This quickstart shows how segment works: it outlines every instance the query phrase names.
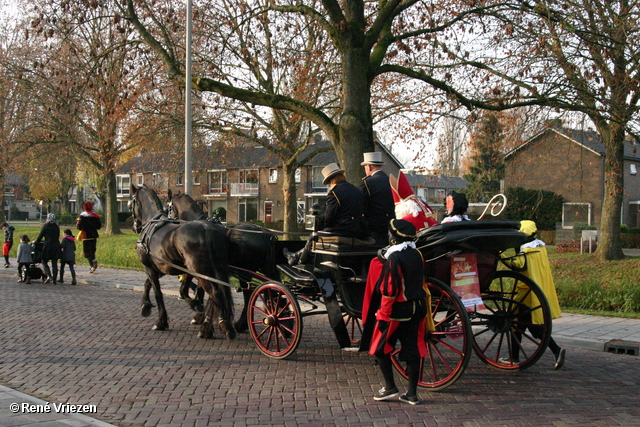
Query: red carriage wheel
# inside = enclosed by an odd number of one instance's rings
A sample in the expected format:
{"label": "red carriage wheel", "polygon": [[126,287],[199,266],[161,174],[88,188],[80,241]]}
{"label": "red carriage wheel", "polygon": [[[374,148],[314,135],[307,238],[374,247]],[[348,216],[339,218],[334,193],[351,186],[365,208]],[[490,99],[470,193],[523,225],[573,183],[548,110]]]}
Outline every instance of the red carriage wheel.
{"label": "red carriage wheel", "polygon": [[255,289],[250,298],[247,315],[248,327],[253,338],[260,351],[269,357],[276,359],[283,359],[288,357],[296,350],[301,340],[302,328],[302,316],[298,302],[291,292],[282,283],[270,281],[262,284]]}
{"label": "red carriage wheel", "polygon": [[349,336],[351,344],[351,347],[356,347],[359,345],[362,335],[362,324],[360,318],[351,315],[347,312],[343,313],[343,317]]}
{"label": "red carriage wheel", "polygon": [[[421,372],[418,386],[436,391],[444,389],[455,383],[467,367],[472,351],[472,333],[469,318],[466,310],[460,299],[451,288],[437,279],[429,278],[428,286],[431,296],[431,313],[434,329],[426,334],[427,354],[421,361]],[[394,366],[403,377],[407,379],[406,366],[399,360],[400,348],[392,353],[392,361]]]}
{"label": "red carriage wheel", "polygon": [[543,292],[533,280],[517,271],[497,271],[488,289],[481,294],[486,309],[472,313],[472,322],[474,333],[474,350],[483,362],[496,369],[512,371],[522,370],[534,364],[545,351],[551,336],[551,315],[549,306]]}

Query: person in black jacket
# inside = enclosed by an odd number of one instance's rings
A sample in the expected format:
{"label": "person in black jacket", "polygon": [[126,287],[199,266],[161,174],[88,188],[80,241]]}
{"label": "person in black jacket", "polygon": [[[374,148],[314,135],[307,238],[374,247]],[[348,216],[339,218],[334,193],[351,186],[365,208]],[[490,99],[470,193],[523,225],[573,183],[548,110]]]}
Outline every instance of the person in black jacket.
{"label": "person in black jacket", "polygon": [[[369,228],[365,216],[364,196],[360,190],[346,180],[345,173],[335,162],[327,166],[321,171],[324,177],[323,184],[329,184],[330,188],[327,194],[324,216],[320,219],[320,232],[331,236],[321,236],[324,242],[337,241],[347,241],[353,245],[370,245],[374,243],[373,239],[369,236]],[[314,240],[310,238],[303,249],[294,253],[284,247],[283,252],[290,265],[294,265],[298,263],[306,263]]]}
{"label": "person in black jacket", "polygon": [[395,206],[389,176],[381,169],[384,164],[382,160],[382,153],[378,152],[363,153],[364,160],[361,164],[365,170],[366,176],[362,181],[360,188],[364,196],[365,202],[365,213],[371,233],[377,244],[384,246],[388,245],[388,235],[387,228],[390,220],[395,218]]}
{"label": "person in black jacket", "polygon": [[77,229],[84,232],[84,235],[82,240],[84,256],[87,260],[90,266],[90,272],[92,273],[97,269],[98,265],[96,254],[97,240],[99,236],[98,231],[101,227],[100,215],[93,211],[93,204],[90,200],[83,203],[83,212],[77,217]]}
{"label": "person in black jacket", "polygon": [[[33,243],[37,246],[42,240],[44,240],[42,248],[42,261],[47,279],[45,279],[44,283],[53,283],[55,286],[58,272],[58,261],[61,255],[60,238],[60,231],[55,214],[49,213],[47,216],[47,220],[41,229],[40,233]],[[47,262],[51,261],[51,270],[49,267]]]}
{"label": "person in black jacket", "polygon": [[67,265],[69,269],[72,278],[71,285],[76,285],[76,274],[74,266],[75,264],[75,250],[76,252],[75,238],[72,233],[71,229],[64,229],[64,235],[61,242],[61,248],[62,252],[60,262],[60,272],[59,283],[64,283],[64,273],[65,265]]}

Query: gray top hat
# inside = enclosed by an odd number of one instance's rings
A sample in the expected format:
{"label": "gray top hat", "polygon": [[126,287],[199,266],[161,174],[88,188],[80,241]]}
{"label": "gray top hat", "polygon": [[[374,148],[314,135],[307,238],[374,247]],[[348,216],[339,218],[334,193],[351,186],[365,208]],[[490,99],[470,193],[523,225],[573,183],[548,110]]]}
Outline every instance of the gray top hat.
{"label": "gray top hat", "polygon": [[323,168],[322,173],[324,177],[323,184],[324,185],[328,184],[329,180],[334,176],[340,173],[344,173],[346,171],[343,169],[341,169],[337,163],[331,163]]}
{"label": "gray top hat", "polygon": [[369,152],[367,153],[363,153],[363,156],[364,160],[361,164],[361,166],[370,165],[375,165],[380,166],[384,164],[382,160],[382,153],[380,152]]}

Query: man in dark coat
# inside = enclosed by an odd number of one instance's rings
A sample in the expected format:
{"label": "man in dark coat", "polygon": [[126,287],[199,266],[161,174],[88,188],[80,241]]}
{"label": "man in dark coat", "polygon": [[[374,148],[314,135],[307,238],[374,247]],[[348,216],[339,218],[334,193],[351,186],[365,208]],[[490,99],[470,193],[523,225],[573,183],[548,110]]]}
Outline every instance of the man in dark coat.
{"label": "man in dark coat", "polygon": [[[352,184],[346,181],[345,172],[335,163],[326,166],[322,171],[324,177],[323,184],[331,186],[327,194],[324,216],[319,217],[321,234],[327,234],[320,237],[324,242],[342,242],[347,241],[353,245],[372,245],[374,240],[370,238],[368,225],[365,216],[365,207],[363,193]],[[306,263],[313,243],[311,237],[303,249],[294,253],[284,247],[283,252],[290,265],[294,265],[298,263]]]}
{"label": "man in dark coat", "polygon": [[382,153],[378,152],[371,152],[363,154],[364,160],[361,164],[365,169],[366,176],[362,181],[360,188],[364,196],[365,202],[365,213],[371,233],[377,244],[384,246],[388,245],[388,239],[387,228],[390,220],[395,218],[394,201],[389,176],[381,169],[384,164],[382,160]]}

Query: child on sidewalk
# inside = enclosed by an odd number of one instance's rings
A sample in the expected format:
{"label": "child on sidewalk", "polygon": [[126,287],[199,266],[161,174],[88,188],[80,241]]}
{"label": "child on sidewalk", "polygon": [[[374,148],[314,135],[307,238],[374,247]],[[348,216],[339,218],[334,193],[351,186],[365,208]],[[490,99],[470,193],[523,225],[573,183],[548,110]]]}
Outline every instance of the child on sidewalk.
{"label": "child on sidewalk", "polygon": [[23,277],[22,273],[23,269],[26,269],[25,274],[25,278],[24,283],[31,284],[28,267],[33,263],[32,253],[32,248],[29,237],[26,234],[21,236],[21,242],[18,247],[16,257],[18,265],[18,275],[19,279],[18,282],[23,282]]}
{"label": "child on sidewalk", "polygon": [[64,235],[61,241],[61,246],[62,254],[60,262],[60,272],[59,283],[63,283],[64,270],[65,264],[68,265],[70,273],[72,278],[71,285],[76,285],[76,273],[74,268],[75,262],[75,249],[76,251],[75,239],[70,229],[64,229]]}

